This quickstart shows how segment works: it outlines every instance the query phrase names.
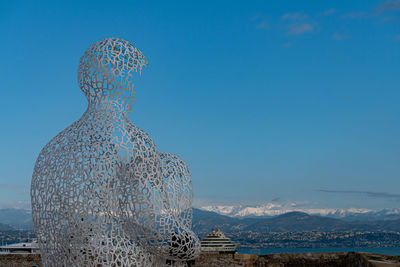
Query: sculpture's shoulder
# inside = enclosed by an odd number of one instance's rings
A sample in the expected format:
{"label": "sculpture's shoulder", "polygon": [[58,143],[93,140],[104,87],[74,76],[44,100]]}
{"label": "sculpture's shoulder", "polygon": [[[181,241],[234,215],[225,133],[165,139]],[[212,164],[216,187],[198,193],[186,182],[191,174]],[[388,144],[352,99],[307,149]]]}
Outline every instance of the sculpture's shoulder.
{"label": "sculpture's shoulder", "polygon": [[155,153],[159,154],[158,153],[157,147],[155,143],[148,133],[143,130],[131,122],[127,120],[125,127],[125,130],[133,149],[135,149],[141,151],[146,151]]}
{"label": "sculpture's shoulder", "polygon": [[63,155],[69,152],[79,136],[79,121],[76,121],[65,129],[60,132],[47,143],[40,152],[35,165],[35,170],[39,168],[45,164],[50,165],[57,164],[58,159]]}

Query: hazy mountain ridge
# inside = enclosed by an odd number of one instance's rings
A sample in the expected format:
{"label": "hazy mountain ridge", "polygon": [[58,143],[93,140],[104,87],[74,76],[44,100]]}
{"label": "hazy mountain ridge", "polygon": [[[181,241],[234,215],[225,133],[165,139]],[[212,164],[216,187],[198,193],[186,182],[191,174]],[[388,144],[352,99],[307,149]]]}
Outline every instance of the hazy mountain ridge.
{"label": "hazy mountain ridge", "polygon": [[3,224],[10,226],[15,229],[21,229],[28,230],[33,229],[32,215],[30,210],[20,209],[14,209],[10,208],[8,209],[0,209],[0,223]]}
{"label": "hazy mountain ridge", "polygon": [[254,217],[271,217],[292,212],[302,212],[308,214],[341,219],[349,221],[356,221],[360,220],[364,221],[387,220],[400,219],[400,208],[376,210],[366,209],[357,209],[353,208],[347,209],[328,209],[306,208],[300,208],[295,206],[295,204],[280,204],[268,203],[270,204],[255,206],[225,206],[227,205],[203,206],[200,209],[213,212],[231,217],[239,218]]}
{"label": "hazy mountain ridge", "polygon": [[[236,231],[269,232],[291,232],[314,231],[324,232],[357,231],[369,231],[373,232],[380,231],[400,231],[400,219],[372,220],[364,220],[352,221],[316,215],[312,215],[302,212],[291,212],[271,217],[231,217],[213,212],[197,209],[193,209],[193,228],[196,233],[203,235],[209,232],[216,225],[220,225],[223,231],[230,232]],[[14,209],[0,209],[0,226],[6,230],[10,227],[17,229],[32,229],[32,218],[30,210]]]}
{"label": "hazy mountain ridge", "polygon": [[11,231],[15,229],[10,226],[6,224],[0,223],[0,231]]}
{"label": "hazy mountain ridge", "polygon": [[372,232],[387,231],[400,231],[400,219],[392,220],[360,221],[347,221],[340,219],[311,215],[301,212],[291,212],[269,218],[239,218],[231,217],[203,210],[194,209],[194,213],[193,228],[196,233],[203,235],[211,230],[214,225],[219,225],[223,231],[227,232],[242,231],[263,232],[261,233],[272,232],[301,232],[305,231],[328,232],[359,231],[361,232],[366,231]]}

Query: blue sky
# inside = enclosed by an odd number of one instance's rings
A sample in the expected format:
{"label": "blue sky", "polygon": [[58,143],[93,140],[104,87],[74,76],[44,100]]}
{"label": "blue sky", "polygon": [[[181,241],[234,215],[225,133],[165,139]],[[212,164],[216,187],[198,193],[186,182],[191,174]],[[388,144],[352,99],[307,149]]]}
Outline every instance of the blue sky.
{"label": "blue sky", "polygon": [[1,118],[0,159],[0,207],[22,205],[29,202],[29,189],[34,162],[42,147],[54,136],[80,117],[86,107],[86,99],[77,84],[77,67],[80,56],[93,42],[106,37],[119,37],[134,43],[148,58],[149,64],[136,83],[136,103],[130,116],[132,121],[151,135],[160,150],[177,154],[186,160],[191,169],[196,199],[210,203],[260,203],[274,201],[291,201],[310,206],[342,208],[351,207],[374,208],[399,207],[400,201],[400,1],[359,1],[87,1],[1,1],[0,6],[0,74],[0,114]]}

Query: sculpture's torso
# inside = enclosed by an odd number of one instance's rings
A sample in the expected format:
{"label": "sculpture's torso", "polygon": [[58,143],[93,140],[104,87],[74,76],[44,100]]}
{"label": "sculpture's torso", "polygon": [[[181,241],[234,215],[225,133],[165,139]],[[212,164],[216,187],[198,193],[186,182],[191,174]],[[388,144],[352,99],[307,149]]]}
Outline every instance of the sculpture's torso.
{"label": "sculpture's torso", "polygon": [[[115,257],[120,253],[128,253],[140,249],[131,242],[120,227],[122,214],[121,207],[127,205],[121,201],[128,201],[122,197],[127,193],[119,191],[122,185],[127,190],[142,190],[141,194],[134,191],[132,195],[142,198],[133,200],[138,208],[150,205],[149,200],[143,193],[146,189],[149,193],[156,188],[145,188],[149,184],[145,179],[157,179],[160,169],[157,149],[149,136],[122,116],[115,116],[114,112],[104,112],[86,112],[82,118],[56,136],[48,143],[40,154],[35,167],[32,184],[38,190],[33,193],[32,204],[39,209],[34,211],[35,225],[39,226],[40,238],[46,241],[53,238],[52,242],[42,242],[43,249],[48,251],[49,263],[54,262],[51,256],[58,257],[65,254],[66,250],[72,250],[76,252],[76,259],[74,266],[84,262],[86,258],[92,256],[109,263],[110,256]],[[106,242],[115,242],[111,234],[124,236],[119,242],[118,251],[110,251],[111,246]],[[135,216],[139,219],[149,218],[148,210],[142,209]],[[138,186],[127,188],[134,179]],[[68,256],[65,260],[66,265],[73,264]],[[42,221],[52,217],[50,225]],[[59,244],[59,247],[47,247],[48,244]],[[113,120],[106,119],[111,115]],[[143,172],[142,167],[148,171]]]}
{"label": "sculpture's torso", "polygon": [[43,264],[49,266],[162,266],[166,259],[181,261],[195,258],[199,252],[199,240],[191,230],[191,211],[192,192],[189,169],[182,160],[170,153],[159,153],[151,138],[127,119],[133,98],[132,72],[143,66],[147,62],[141,52],[131,44],[121,39],[109,38],[100,41],[91,46],[81,58],[78,76],[81,88],[89,102],[88,109],[81,118],[56,136],[43,148],[37,160],[34,170],[31,189],[32,211],[35,230],[39,243]]}

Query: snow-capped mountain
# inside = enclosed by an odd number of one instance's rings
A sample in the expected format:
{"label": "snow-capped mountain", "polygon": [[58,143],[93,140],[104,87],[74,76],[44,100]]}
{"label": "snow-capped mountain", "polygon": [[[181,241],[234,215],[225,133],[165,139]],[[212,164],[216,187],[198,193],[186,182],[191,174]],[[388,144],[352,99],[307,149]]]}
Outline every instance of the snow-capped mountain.
{"label": "snow-capped mountain", "polygon": [[295,203],[288,203],[284,204],[276,203],[267,203],[269,204],[254,206],[231,206],[227,205],[203,206],[200,209],[213,212],[232,217],[269,217],[284,214],[290,212],[303,212],[312,215],[316,215],[334,218],[339,218],[347,220],[377,220],[400,219],[400,208],[378,210],[354,208],[345,209],[319,208],[307,208],[297,207]]}

